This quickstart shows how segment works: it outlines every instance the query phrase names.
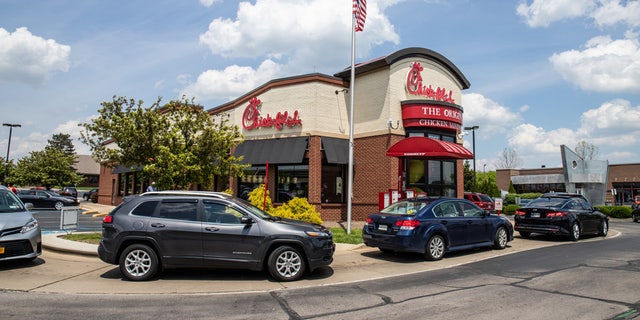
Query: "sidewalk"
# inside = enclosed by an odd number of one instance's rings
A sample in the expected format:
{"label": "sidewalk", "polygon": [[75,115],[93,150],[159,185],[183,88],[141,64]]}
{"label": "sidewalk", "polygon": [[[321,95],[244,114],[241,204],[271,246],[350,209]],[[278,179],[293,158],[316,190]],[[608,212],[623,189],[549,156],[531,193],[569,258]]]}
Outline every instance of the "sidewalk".
{"label": "sidewalk", "polygon": [[[97,256],[97,245],[75,241],[67,240],[59,237],[62,233],[48,233],[42,235],[42,244],[43,248],[64,253],[69,253],[87,256]],[[84,210],[83,214],[87,214],[96,217],[101,217],[107,215],[115,206],[106,205],[89,202],[82,202],[79,207]],[[338,227],[347,228],[347,221],[328,221],[323,224],[328,228]],[[343,250],[351,250],[355,247],[365,247],[362,245],[336,244],[336,251]],[[364,221],[351,221],[351,230],[361,229],[364,225]]]}

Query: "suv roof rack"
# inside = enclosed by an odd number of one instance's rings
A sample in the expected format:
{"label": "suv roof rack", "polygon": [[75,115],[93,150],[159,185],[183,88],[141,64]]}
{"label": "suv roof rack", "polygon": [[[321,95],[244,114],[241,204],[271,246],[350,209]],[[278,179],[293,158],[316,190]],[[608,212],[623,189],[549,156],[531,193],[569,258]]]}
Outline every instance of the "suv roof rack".
{"label": "suv roof rack", "polygon": [[181,190],[165,190],[161,191],[151,191],[140,194],[140,196],[148,196],[163,195],[168,196],[166,195],[187,196],[208,196],[215,197],[221,199],[228,199],[234,197],[231,195],[223,192],[205,191]]}

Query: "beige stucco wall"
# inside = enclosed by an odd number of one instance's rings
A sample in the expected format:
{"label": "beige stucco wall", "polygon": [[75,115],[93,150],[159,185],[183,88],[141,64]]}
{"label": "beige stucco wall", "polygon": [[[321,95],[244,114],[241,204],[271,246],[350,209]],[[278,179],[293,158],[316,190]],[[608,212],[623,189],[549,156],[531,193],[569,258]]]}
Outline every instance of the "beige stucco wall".
{"label": "beige stucco wall", "polygon": [[[411,58],[401,60],[391,65],[389,69],[384,68],[361,75],[356,80],[354,117],[355,125],[355,137],[362,137],[388,133],[404,134],[402,126],[402,115],[401,102],[408,100],[420,100],[429,101],[429,98],[408,94],[406,90],[407,77],[413,62],[419,62],[423,68],[422,74],[423,85],[427,86],[431,85],[434,89],[438,87],[451,91],[456,104],[460,105],[462,84],[455,80],[454,76],[431,60]],[[394,126],[399,119],[401,128],[389,129],[388,124],[390,118]]]}
{"label": "beige stucco wall", "polygon": [[247,130],[242,127],[242,115],[249,102],[244,103],[238,107],[227,112],[230,116],[231,123],[239,126],[246,140],[288,137],[306,135],[319,135],[340,138],[348,138],[349,130],[349,123],[347,107],[349,100],[348,94],[341,91],[343,87],[317,82],[309,82],[282,87],[277,87],[256,96],[263,103],[259,113],[264,117],[268,114],[274,117],[279,112],[288,112],[291,117],[297,109],[302,126],[284,127],[280,130],[273,127],[267,128],[263,127],[251,130]]}

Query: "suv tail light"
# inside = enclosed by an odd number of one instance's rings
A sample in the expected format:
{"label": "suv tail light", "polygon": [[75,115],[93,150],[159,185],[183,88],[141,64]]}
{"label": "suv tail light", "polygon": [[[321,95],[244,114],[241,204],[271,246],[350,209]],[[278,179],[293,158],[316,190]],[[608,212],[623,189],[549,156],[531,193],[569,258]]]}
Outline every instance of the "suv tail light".
{"label": "suv tail light", "polygon": [[400,227],[400,230],[412,230],[419,226],[420,225],[420,221],[418,220],[398,220],[394,223],[396,227]]}
{"label": "suv tail light", "polygon": [[103,218],[102,222],[104,223],[108,223],[109,224],[113,222],[113,216],[111,215],[107,215]]}

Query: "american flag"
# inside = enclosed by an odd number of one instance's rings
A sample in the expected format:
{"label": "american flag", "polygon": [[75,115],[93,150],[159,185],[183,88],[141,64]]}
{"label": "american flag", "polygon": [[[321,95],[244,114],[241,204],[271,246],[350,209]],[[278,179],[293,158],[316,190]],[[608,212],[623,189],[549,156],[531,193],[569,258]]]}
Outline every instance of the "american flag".
{"label": "american flag", "polygon": [[353,0],[353,13],[355,17],[355,30],[356,32],[361,31],[363,31],[364,26],[366,18],[366,0]]}

